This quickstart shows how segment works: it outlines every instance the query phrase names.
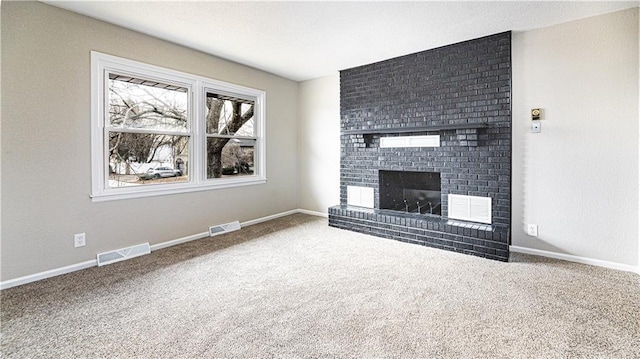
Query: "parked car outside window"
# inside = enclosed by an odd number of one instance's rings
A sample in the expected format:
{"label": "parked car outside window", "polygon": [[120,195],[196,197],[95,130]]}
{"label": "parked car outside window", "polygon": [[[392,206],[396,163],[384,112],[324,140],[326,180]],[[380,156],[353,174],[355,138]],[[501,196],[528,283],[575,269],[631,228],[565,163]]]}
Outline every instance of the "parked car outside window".
{"label": "parked car outside window", "polygon": [[179,170],[174,169],[169,167],[159,167],[155,168],[152,168],[147,171],[148,175],[155,177],[155,178],[168,177],[182,176],[182,172]]}

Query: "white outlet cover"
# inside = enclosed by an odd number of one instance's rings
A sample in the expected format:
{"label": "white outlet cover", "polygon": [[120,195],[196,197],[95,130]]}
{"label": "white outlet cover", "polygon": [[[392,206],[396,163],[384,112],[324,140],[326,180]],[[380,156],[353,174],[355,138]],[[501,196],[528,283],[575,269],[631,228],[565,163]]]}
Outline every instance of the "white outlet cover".
{"label": "white outlet cover", "polygon": [[535,224],[528,224],[527,228],[527,232],[529,236],[532,236],[537,237],[538,235],[538,226]]}
{"label": "white outlet cover", "polygon": [[541,133],[541,122],[539,121],[532,121],[532,125],[531,129],[532,133]]}
{"label": "white outlet cover", "polygon": [[77,249],[77,247],[81,247],[86,245],[86,234],[84,233],[74,234],[74,245]]}

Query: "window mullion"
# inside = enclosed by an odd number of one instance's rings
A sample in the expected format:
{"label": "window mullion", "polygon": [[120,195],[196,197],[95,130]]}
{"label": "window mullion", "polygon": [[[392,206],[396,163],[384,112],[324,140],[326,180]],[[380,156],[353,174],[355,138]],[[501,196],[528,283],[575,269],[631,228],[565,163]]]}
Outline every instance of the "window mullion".
{"label": "window mullion", "polygon": [[199,185],[202,181],[202,165],[203,161],[202,156],[202,148],[201,129],[203,120],[201,107],[202,87],[199,80],[194,83],[194,87],[190,90],[191,98],[190,102],[192,118],[191,126],[191,133],[193,134],[193,138],[191,152],[191,162],[193,182]]}

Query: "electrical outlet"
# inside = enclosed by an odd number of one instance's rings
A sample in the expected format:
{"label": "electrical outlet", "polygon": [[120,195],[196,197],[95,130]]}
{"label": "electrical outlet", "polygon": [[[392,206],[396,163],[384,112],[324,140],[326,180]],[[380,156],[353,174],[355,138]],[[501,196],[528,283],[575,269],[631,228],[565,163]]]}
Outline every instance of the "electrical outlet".
{"label": "electrical outlet", "polygon": [[74,234],[74,245],[77,249],[77,247],[82,247],[86,245],[86,234],[84,233]]}
{"label": "electrical outlet", "polygon": [[537,237],[538,235],[538,226],[535,224],[528,224],[527,228],[527,232],[529,236],[532,236]]}

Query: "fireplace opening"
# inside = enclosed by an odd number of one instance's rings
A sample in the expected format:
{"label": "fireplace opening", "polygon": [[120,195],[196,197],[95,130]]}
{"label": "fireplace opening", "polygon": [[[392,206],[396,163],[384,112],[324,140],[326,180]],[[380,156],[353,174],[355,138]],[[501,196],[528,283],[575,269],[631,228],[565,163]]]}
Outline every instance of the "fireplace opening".
{"label": "fireplace opening", "polygon": [[392,171],[379,170],[379,197],[380,209],[387,209],[396,211],[441,216],[441,184],[440,173],[432,172]]}

